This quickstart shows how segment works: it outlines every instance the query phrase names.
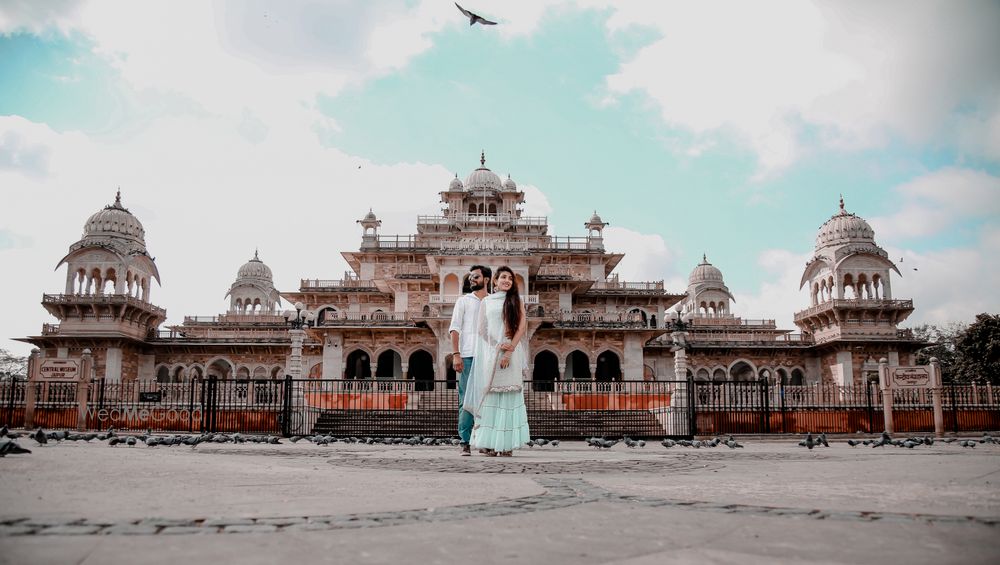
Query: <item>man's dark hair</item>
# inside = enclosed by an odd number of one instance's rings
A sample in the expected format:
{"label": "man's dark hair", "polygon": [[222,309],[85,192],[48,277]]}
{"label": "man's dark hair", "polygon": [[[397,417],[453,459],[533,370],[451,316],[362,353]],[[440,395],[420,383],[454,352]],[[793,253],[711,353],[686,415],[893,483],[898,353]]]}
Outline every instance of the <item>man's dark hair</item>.
{"label": "man's dark hair", "polygon": [[468,270],[471,272],[479,269],[483,277],[488,280],[492,278],[492,270],[488,267],[480,265],[474,265]]}

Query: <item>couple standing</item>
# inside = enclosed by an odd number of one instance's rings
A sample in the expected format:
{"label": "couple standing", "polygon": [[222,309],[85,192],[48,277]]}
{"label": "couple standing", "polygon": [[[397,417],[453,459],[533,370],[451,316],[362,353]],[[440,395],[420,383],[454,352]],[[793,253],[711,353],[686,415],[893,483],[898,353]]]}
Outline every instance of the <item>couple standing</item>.
{"label": "couple standing", "polygon": [[452,366],[459,375],[459,433],[463,455],[471,455],[471,446],[488,456],[510,456],[513,450],[525,445],[530,438],[522,388],[527,362],[526,346],[523,342],[527,327],[525,308],[518,291],[513,271],[507,266],[500,266],[491,281],[492,269],[477,264],[470,269],[469,280],[471,293],[462,296],[456,302],[449,330],[453,347]]}

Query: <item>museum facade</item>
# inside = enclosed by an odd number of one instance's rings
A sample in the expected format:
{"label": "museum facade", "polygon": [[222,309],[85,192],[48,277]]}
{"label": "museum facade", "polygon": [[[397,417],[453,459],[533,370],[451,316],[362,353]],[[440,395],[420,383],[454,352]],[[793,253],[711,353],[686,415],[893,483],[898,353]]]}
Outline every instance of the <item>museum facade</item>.
{"label": "museum facade", "polygon": [[[111,382],[135,380],[185,382],[195,379],[275,379],[290,375],[316,379],[392,379],[431,389],[441,379],[453,388],[448,328],[453,305],[462,292],[463,278],[472,265],[511,266],[528,311],[529,379],[537,383],[659,380],[742,381],[765,379],[786,384],[859,384],[876,372],[878,359],[886,358],[890,365],[914,365],[916,351],[924,344],[898,325],[914,310],[912,300],[892,298],[891,274],[900,274],[864,219],[845,210],[844,203],[818,230],[814,255],[803,269],[801,286],[809,289],[810,301],[794,315],[796,330],[778,328],[774,320],[749,320],[735,314],[735,301],[720,270],[704,258],[691,272],[687,289],[667,289],[662,281],[621,281],[614,270],[625,255],[605,248],[603,231],[608,224],[595,212],[583,225],[582,236],[550,235],[547,218],[523,215],[524,194],[511,178],[503,179],[486,167],[483,155],[479,166],[462,181],[456,176],[440,194],[442,214],[417,216],[415,234],[386,235],[372,209],[360,220],[361,246],[341,254],[351,269],[341,279],[302,279],[297,290],[276,289],[270,268],[256,254],[240,268],[227,293],[228,312],[210,316],[185,316],[181,324],[163,327],[167,312],[154,304],[150,287],[161,279],[155,261],[146,249],[144,227],[118,197],[85,221],[83,234],[58,264],[67,270],[63,292],[43,295],[42,305],[59,323],[44,324],[40,334],[20,339],[35,346],[34,359],[77,358],[88,348],[93,356],[94,377]],[[302,321],[302,334],[289,321]]]}

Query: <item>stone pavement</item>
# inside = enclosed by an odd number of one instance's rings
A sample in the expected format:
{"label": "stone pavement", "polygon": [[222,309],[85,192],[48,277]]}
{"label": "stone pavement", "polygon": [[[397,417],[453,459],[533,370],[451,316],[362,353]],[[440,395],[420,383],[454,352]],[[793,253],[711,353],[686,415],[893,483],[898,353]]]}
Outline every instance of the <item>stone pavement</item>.
{"label": "stone pavement", "polygon": [[600,452],[576,442],[523,450],[511,458],[459,457],[457,448],[339,444],[203,444],[196,447],[109,447],[103,443],[38,446],[20,439],[34,454],[0,458],[0,563],[210,563],[222,560],[244,563],[306,562],[417,563],[796,563],[804,561],[838,563],[998,563],[1000,554],[1000,445],[981,444],[973,450],[939,443],[914,449],[850,447],[841,441],[810,451],[786,440],[746,440],[746,449],[665,449],[653,441],[644,450],[619,446]]}

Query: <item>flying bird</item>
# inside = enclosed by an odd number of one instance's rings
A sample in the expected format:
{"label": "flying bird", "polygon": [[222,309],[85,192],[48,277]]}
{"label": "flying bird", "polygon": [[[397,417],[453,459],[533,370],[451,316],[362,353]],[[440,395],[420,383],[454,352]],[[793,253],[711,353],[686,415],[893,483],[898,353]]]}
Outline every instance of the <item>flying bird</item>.
{"label": "flying bird", "polygon": [[479,22],[482,25],[497,25],[497,22],[487,20],[479,15],[469,11],[460,6],[456,2],[455,4],[462,14],[469,18],[469,25],[471,26]]}

